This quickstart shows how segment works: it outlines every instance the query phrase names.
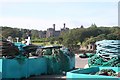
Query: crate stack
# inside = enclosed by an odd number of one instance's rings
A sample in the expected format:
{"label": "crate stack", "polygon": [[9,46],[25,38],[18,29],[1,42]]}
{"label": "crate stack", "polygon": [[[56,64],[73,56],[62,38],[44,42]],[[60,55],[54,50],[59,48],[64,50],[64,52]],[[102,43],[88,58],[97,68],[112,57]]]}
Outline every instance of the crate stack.
{"label": "crate stack", "polygon": [[89,61],[89,66],[107,66],[116,67],[120,67],[120,40],[104,40],[96,42],[96,47],[97,45],[96,52],[96,53],[93,57],[89,58],[88,63]]}

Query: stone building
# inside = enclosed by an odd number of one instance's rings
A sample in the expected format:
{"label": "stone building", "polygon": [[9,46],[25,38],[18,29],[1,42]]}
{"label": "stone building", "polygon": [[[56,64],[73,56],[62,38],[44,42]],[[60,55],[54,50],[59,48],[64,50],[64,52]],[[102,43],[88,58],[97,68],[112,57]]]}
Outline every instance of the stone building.
{"label": "stone building", "polygon": [[63,25],[65,26],[61,29],[61,33],[64,32],[68,31],[69,29],[68,27],[67,29],[65,22]]}
{"label": "stone building", "polygon": [[68,31],[70,29],[65,27],[65,23],[64,22],[64,27],[60,30],[56,31],[55,28],[55,24],[53,24],[53,28],[48,28],[47,31],[39,31],[39,37],[42,38],[57,37],[60,36],[61,33],[64,32]]}
{"label": "stone building", "polygon": [[54,37],[56,37],[60,36],[60,31],[55,31]]}
{"label": "stone building", "polygon": [[39,31],[39,37],[42,38],[46,38],[46,31]]}
{"label": "stone building", "polygon": [[46,34],[46,38],[53,37],[54,37],[55,31],[55,24],[53,24],[53,28],[48,28]]}

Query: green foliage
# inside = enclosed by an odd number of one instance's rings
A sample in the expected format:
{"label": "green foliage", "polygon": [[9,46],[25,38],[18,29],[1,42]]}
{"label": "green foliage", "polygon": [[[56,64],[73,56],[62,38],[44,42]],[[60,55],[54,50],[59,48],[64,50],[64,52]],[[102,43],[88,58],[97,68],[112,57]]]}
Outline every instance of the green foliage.
{"label": "green foliage", "polygon": [[39,37],[39,31],[37,30],[31,30],[32,38],[33,39],[38,39]]}
{"label": "green foliage", "polygon": [[62,32],[60,36],[58,37],[43,38],[39,39],[39,32],[40,31],[36,30],[20,29],[16,28],[5,27],[0,27],[1,28],[2,28],[2,36],[6,38],[9,36],[11,36],[15,39],[17,37],[24,39],[26,37],[26,33],[30,31],[32,36],[31,35],[32,39],[32,42],[37,43],[42,43],[46,44],[48,42],[52,44],[59,44],[63,45],[62,44],[66,46],[67,47],[68,47],[72,48],[77,46],[78,44],[79,43],[80,43],[85,46],[91,43],[96,43],[94,42],[99,41],[105,39],[116,40],[120,40],[120,27],[97,27],[96,24],[92,24],[89,28],[84,28],[83,26],[80,28],[72,29],[66,32]]}
{"label": "green foliage", "polygon": [[61,36],[57,38],[58,44],[62,44],[63,38]]}
{"label": "green foliage", "polygon": [[2,36],[4,36],[6,38],[9,36],[13,37],[14,38],[16,37],[14,36],[21,37],[21,32],[20,34],[19,29],[14,28],[16,29],[14,29],[9,27],[2,27]]}
{"label": "green foliage", "polygon": [[117,35],[112,33],[110,34],[108,34],[107,37],[108,40],[117,40]]}
{"label": "green foliage", "polygon": [[14,39],[17,37],[19,37],[19,39],[24,39],[27,35],[26,34],[27,32],[31,32],[32,36],[31,35],[32,39],[39,38],[39,31],[38,30],[34,30],[22,29],[15,28],[5,27],[1,26],[0,28],[2,32],[1,33],[4,38],[8,38],[8,36],[10,36]]}
{"label": "green foliage", "polygon": [[97,28],[96,24],[93,24],[89,27],[92,28]]}
{"label": "green foliage", "polygon": [[81,42],[79,43],[83,43],[81,44],[85,46],[92,43],[96,43],[94,42],[106,39],[118,40],[119,39],[120,41],[120,28],[118,27],[111,27],[113,28],[109,27],[98,27],[94,24],[95,25],[91,25],[91,27],[87,28],[81,28],[73,29],[66,33],[64,33],[61,35],[63,39],[62,44],[68,47],[72,47],[77,46],[77,43]]}

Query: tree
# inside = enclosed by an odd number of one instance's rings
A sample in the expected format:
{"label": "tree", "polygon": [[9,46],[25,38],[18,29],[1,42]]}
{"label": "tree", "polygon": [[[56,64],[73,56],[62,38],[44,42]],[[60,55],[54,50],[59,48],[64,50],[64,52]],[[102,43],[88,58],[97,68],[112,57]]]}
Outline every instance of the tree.
{"label": "tree", "polygon": [[48,42],[49,40],[50,44],[54,44],[54,43],[56,39],[54,37],[50,37],[49,39],[48,37]]}
{"label": "tree", "polygon": [[32,39],[36,39],[39,38],[39,31],[37,30],[31,30],[32,38]]}
{"label": "tree", "polygon": [[90,28],[97,28],[96,24],[95,23],[91,25]]}
{"label": "tree", "polygon": [[58,43],[61,44],[62,44],[63,40],[63,38],[62,37],[58,37]]}
{"label": "tree", "polygon": [[81,28],[84,28],[83,24],[82,26],[81,24]]}
{"label": "tree", "polygon": [[107,37],[108,40],[117,40],[117,35],[116,35],[112,33],[110,34],[108,34]]}

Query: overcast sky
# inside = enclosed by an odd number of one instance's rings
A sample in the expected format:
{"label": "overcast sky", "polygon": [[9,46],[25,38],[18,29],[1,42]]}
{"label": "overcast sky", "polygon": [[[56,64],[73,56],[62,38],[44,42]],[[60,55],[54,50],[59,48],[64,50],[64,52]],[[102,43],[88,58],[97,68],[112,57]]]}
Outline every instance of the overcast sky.
{"label": "overcast sky", "polygon": [[45,30],[48,28],[53,27],[52,24],[56,24],[56,29],[58,30],[63,27],[63,23],[66,23],[66,27],[73,28],[80,27],[82,24],[84,27],[88,27],[93,23],[94,23],[99,26],[117,26],[118,24],[118,0],[80,0],[82,1],[76,0],[72,0],[68,1],[66,0],[62,0],[54,1],[56,0],[51,0],[51,2],[47,0],[42,1],[38,0],[14,0],[8,1],[10,0],[0,0],[0,26],[5,26],[23,28],[32,29]]}

